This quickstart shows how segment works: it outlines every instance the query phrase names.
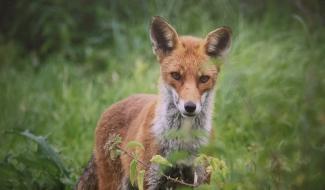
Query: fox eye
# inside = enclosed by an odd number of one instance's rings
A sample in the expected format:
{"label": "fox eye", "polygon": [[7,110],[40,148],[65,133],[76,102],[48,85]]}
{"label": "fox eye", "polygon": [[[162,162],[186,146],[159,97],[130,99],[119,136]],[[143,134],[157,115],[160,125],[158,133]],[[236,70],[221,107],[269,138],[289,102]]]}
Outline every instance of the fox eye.
{"label": "fox eye", "polygon": [[203,75],[199,77],[199,82],[202,83],[206,83],[210,78],[210,77],[206,75]]}
{"label": "fox eye", "polygon": [[179,72],[172,72],[171,75],[173,79],[177,80],[177,81],[181,79],[181,76]]}

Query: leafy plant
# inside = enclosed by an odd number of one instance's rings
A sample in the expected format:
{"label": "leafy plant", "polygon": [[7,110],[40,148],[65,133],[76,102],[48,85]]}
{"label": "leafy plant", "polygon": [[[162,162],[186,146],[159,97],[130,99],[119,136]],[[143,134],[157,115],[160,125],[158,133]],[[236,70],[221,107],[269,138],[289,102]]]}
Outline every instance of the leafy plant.
{"label": "leafy plant", "polygon": [[156,163],[154,164],[162,165],[170,167],[172,167],[172,164],[165,158],[160,155],[154,155],[150,160],[151,163]]}
{"label": "leafy plant", "polygon": [[64,187],[73,187],[73,181],[70,172],[62,160],[59,155],[47,141],[45,137],[41,136],[37,136],[28,131],[19,132],[19,133],[13,132],[8,134],[18,135],[26,138],[28,142],[32,142],[36,144],[36,146],[34,149],[31,143],[27,143],[21,148],[26,149],[19,154],[7,154],[4,160],[0,161],[0,183],[3,189],[27,189],[31,188],[36,189],[44,189],[42,188],[51,189],[64,189]]}
{"label": "leafy plant", "polygon": [[[145,163],[140,159],[139,154],[136,150],[138,148],[144,150],[144,146],[140,142],[136,141],[129,141],[126,146],[129,149],[134,150],[131,152],[123,148],[119,145],[121,142],[121,137],[118,135],[111,135],[109,142],[111,143],[107,144],[106,150],[108,148],[110,151],[110,153],[118,151],[119,153],[123,153],[132,158],[130,164],[130,168],[129,179],[132,186],[137,186],[141,190],[143,189],[145,170],[147,170],[151,167]],[[208,174],[211,174],[212,181],[222,187],[222,182],[224,182],[226,176],[228,172],[227,166],[224,161],[214,157],[205,155],[206,154],[201,154],[196,158],[195,158],[193,167],[204,166]],[[165,158],[160,155],[153,155],[149,162],[162,166],[173,167],[172,163]],[[180,179],[175,178],[165,175],[163,171],[158,169],[157,172],[168,180],[190,187],[196,187],[202,184],[189,184]],[[115,142],[110,140],[115,139]],[[112,153],[115,155],[117,153]],[[220,178],[222,181],[220,183]]]}

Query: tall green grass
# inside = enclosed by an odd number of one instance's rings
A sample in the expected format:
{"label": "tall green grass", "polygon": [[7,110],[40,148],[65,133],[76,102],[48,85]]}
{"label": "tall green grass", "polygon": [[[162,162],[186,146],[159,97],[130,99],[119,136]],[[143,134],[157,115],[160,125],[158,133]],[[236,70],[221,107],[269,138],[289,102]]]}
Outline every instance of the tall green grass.
{"label": "tall green grass", "polygon": [[[325,154],[324,150],[325,125],[324,100],[325,72],[324,59],[325,46],[324,27],[318,26],[311,30],[303,17],[296,15],[288,7],[270,3],[257,18],[235,1],[204,1],[198,3],[183,1],[153,1],[144,5],[148,6],[147,12],[141,13],[125,8],[117,2],[116,8],[109,11],[98,8],[107,19],[102,19],[110,29],[102,31],[110,33],[96,33],[98,37],[108,35],[111,39],[103,44],[78,46],[81,57],[73,58],[65,52],[54,53],[46,59],[40,59],[33,53],[24,54],[20,45],[13,41],[2,43],[0,47],[1,62],[0,73],[0,145],[0,185],[5,189],[46,189],[71,188],[91,155],[94,139],[94,130],[101,113],[111,104],[135,93],[157,93],[157,84],[159,73],[159,67],[152,53],[148,36],[148,26],[151,15],[161,15],[166,17],[181,34],[191,34],[203,36],[216,27],[222,25],[230,25],[234,31],[233,45],[227,62],[223,65],[218,84],[215,102],[214,126],[217,138],[205,151],[223,159],[229,167],[229,174],[222,185],[224,189],[324,189]],[[47,137],[47,141],[42,142],[59,155],[68,171],[67,177],[47,154],[42,151],[41,145],[18,134],[26,129],[37,136]],[[113,12],[122,9],[124,14]],[[212,185],[202,189],[216,188]]]}

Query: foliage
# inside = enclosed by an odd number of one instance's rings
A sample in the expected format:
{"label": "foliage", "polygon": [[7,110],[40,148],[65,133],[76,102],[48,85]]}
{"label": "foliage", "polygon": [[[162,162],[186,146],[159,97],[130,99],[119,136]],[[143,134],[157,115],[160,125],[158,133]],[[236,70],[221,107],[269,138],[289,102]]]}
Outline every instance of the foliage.
{"label": "foliage", "polygon": [[214,157],[208,156],[204,154],[200,154],[195,160],[194,162],[196,166],[202,165],[205,166],[206,171],[210,174],[210,185],[215,187],[213,188],[222,189],[224,188],[224,184],[226,180],[227,174],[228,176],[229,171],[224,161]]}
{"label": "foliage", "polygon": [[68,170],[56,151],[47,142],[45,137],[41,136],[36,136],[28,131],[23,132],[19,133],[12,132],[11,135],[19,135],[24,137],[28,140],[36,143],[34,144],[27,143],[28,145],[23,147],[27,149],[27,150],[20,151],[18,154],[8,154],[4,160],[0,164],[0,184],[3,189],[63,189],[68,188],[73,186],[73,182],[70,177],[70,171]]}
{"label": "foliage", "polygon": [[150,160],[150,162],[155,164],[162,165],[170,167],[172,167],[172,164],[165,158],[159,155],[154,155]]}
{"label": "foliage", "polygon": [[129,175],[130,181],[133,187],[135,185],[135,181],[137,174],[137,160],[133,159],[130,164],[130,173]]}
{"label": "foliage", "polygon": [[139,148],[144,150],[144,147],[140,142],[136,141],[129,141],[127,144],[127,148],[132,149],[134,149]]}
{"label": "foliage", "polygon": [[[325,123],[324,109],[325,43],[322,6],[322,1],[298,1],[307,4],[298,9],[291,1],[222,0],[214,1],[144,1],[140,3],[136,1],[48,1],[44,0],[30,1],[1,1],[0,8],[0,137],[0,186],[5,189],[70,189],[80,175],[92,152],[96,122],[104,109],[115,102],[135,93],[156,93],[156,83],[159,70],[152,53],[147,31],[151,16],[158,15],[166,17],[175,27],[179,33],[203,36],[218,26],[227,25],[232,27],[234,36],[228,61],[222,68],[218,81],[214,108],[213,127],[215,131],[215,140],[200,151],[206,155],[210,155],[224,161],[227,167],[227,173],[217,186],[203,186],[198,189],[324,189],[325,163],[324,149]],[[26,130],[38,137],[47,137],[46,143],[57,155],[55,160],[49,157],[38,142],[21,135],[13,135],[7,131],[18,133]],[[56,163],[57,158],[68,172],[68,178]],[[186,157],[186,153],[180,153],[168,159],[171,163],[180,156]]]}
{"label": "foliage", "polygon": [[[205,170],[207,174],[211,176],[208,181],[215,185],[222,188],[225,176],[228,172],[227,167],[224,161],[214,157],[205,155],[206,154],[201,154],[194,159],[193,167],[200,167],[202,166]],[[132,159],[130,163],[130,170],[129,177],[131,185],[140,188],[138,189],[143,189],[143,186],[145,171],[144,169],[148,170],[152,169],[148,163],[143,162],[139,156],[139,152],[133,149],[133,151],[126,150],[120,146],[114,146],[116,151],[122,152],[128,156]],[[187,183],[183,181],[183,179],[176,178],[169,176],[165,174],[165,167],[169,168],[173,167],[172,163],[165,158],[160,155],[153,155],[149,162],[160,167],[155,171],[161,176],[166,178],[166,179],[185,187],[197,187],[203,184],[197,184],[197,182],[191,183]],[[144,149],[143,145],[139,142],[135,141],[129,141],[126,146],[128,148],[133,147]],[[183,159],[180,157],[177,160],[179,161]],[[137,184],[134,183],[137,178]],[[203,176],[207,178],[209,176]],[[114,142],[110,144],[115,144]],[[178,152],[177,150],[173,152]]]}
{"label": "foliage", "polygon": [[144,184],[144,179],[145,171],[144,170],[140,170],[140,171],[137,176],[137,181],[139,189],[139,190],[143,190]]}
{"label": "foliage", "polygon": [[[130,171],[129,175],[130,181],[132,186],[135,186],[139,188],[139,190],[143,190],[144,184],[144,175],[145,171],[146,170],[140,169],[145,167],[143,164],[141,168],[138,164],[139,163],[143,163],[142,160],[139,160],[139,153],[136,148],[144,150],[144,147],[140,142],[136,141],[129,141],[126,146],[129,149],[133,150],[132,152],[128,152],[128,150],[124,150],[120,147],[118,147],[118,149],[125,153],[129,153],[128,154],[131,158],[132,159],[130,165]],[[135,183],[136,181],[136,185]]]}
{"label": "foliage", "polygon": [[105,155],[109,156],[111,160],[114,160],[119,157],[121,153],[118,149],[118,147],[122,141],[122,139],[119,135],[113,134],[111,134],[108,139],[104,146]]}

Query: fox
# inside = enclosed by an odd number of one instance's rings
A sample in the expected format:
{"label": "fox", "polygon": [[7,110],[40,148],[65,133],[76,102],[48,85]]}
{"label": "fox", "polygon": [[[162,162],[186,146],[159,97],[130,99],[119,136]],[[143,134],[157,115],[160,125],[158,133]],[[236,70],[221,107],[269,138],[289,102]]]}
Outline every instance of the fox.
{"label": "fox", "polygon": [[[203,166],[194,166],[193,160],[201,147],[208,144],[213,135],[212,119],[215,90],[221,64],[215,64],[216,60],[224,60],[231,46],[232,31],[230,27],[224,26],[218,28],[207,34],[205,38],[200,38],[192,36],[179,36],[175,29],[163,18],[159,16],[154,16],[151,21],[149,32],[153,52],[159,64],[160,74],[158,86],[159,90],[158,94],[141,94],[133,95],[121,101],[110,106],[102,115],[97,124],[95,132],[95,143],[92,157],[87,167],[76,185],[76,189],[123,190],[139,189],[131,185],[129,175],[131,158],[125,154],[121,154],[117,159],[112,159],[105,150],[105,145],[113,134],[119,135],[122,140],[120,146],[127,150],[127,143],[131,141],[139,141],[145,148],[138,151],[139,155],[138,159],[150,167],[145,168],[144,189],[149,190],[176,189],[182,185],[167,179],[158,172],[160,166],[149,161],[156,154],[167,158],[175,151],[184,151],[190,154],[185,162],[175,165],[167,171],[169,175],[188,183],[195,184],[209,183],[207,172]],[[204,135],[190,136],[186,139],[178,138],[168,138],[167,134],[171,131],[185,130],[189,133],[197,129],[201,130]]]}

